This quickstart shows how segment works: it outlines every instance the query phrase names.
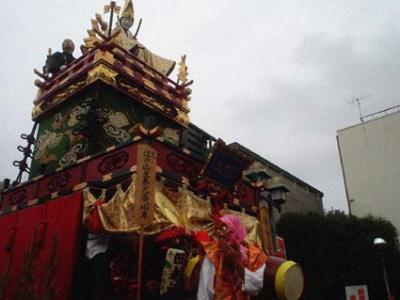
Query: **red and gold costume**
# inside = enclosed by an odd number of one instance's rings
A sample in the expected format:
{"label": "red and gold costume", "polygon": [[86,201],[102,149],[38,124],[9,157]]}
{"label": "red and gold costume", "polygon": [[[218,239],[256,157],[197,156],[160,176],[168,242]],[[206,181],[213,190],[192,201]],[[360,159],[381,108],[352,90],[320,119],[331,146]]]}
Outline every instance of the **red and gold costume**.
{"label": "red and gold costume", "polygon": [[[239,270],[235,269],[225,261],[225,256],[220,246],[221,241],[211,241],[203,243],[204,250],[208,258],[212,263],[215,268],[214,287],[214,300],[228,300],[235,299],[240,300],[251,299],[250,294],[243,290],[245,278],[241,277]],[[267,256],[262,250],[255,246],[249,245],[247,248],[247,253],[248,259],[243,265],[248,271],[255,272],[265,265],[267,260]]]}
{"label": "red and gold costume", "polygon": [[239,217],[232,215],[226,215],[217,220],[221,223],[217,226],[216,239],[199,240],[205,253],[200,273],[199,288],[197,294],[198,300],[232,300],[230,299],[244,300],[251,299],[251,295],[257,295],[261,290],[263,286],[263,278],[267,256],[262,250],[255,246],[247,244],[244,239],[246,235],[246,230]]}

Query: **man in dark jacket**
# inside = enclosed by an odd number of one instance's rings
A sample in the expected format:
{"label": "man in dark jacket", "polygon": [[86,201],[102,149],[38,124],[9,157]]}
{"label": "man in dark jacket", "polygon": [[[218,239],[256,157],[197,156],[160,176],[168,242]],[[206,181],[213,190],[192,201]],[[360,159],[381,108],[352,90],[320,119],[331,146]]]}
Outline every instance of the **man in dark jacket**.
{"label": "man in dark jacket", "polygon": [[54,76],[61,71],[63,71],[69,63],[70,64],[74,59],[73,54],[75,47],[74,43],[69,39],[65,39],[62,44],[62,46],[63,52],[57,52],[48,56],[45,65],[46,73],[50,74]]}

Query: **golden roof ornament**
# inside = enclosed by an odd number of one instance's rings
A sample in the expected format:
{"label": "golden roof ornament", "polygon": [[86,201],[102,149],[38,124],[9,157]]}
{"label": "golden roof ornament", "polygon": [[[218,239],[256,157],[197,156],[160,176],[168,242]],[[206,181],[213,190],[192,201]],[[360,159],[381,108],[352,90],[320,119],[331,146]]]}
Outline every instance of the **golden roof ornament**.
{"label": "golden roof ornament", "polygon": [[[141,23],[141,19],[134,35],[129,29],[133,26],[134,16],[134,10],[132,0],[125,0],[125,2],[119,18],[115,28],[113,28],[113,16],[119,9],[115,1],[111,1],[110,5],[106,5],[104,11],[111,14],[109,23],[105,22],[100,14],[96,14],[96,18],[91,20],[92,28],[88,30],[88,37],[83,40],[85,44],[81,46],[82,53],[86,53],[89,49],[94,47],[104,41],[111,42],[119,46],[149,66],[165,76],[168,76],[173,70],[175,66],[175,61],[161,57],[151,52],[137,40],[137,36]],[[181,76],[185,79],[185,74]]]}
{"label": "golden roof ornament", "polygon": [[187,77],[189,73],[187,72],[188,68],[186,64],[186,55],[182,55],[181,58],[181,62],[179,62],[179,66],[178,81],[178,85],[180,81],[181,82],[184,84],[188,81]]}
{"label": "golden roof ornament", "polygon": [[[113,7],[113,3],[109,5],[105,5],[104,8],[104,14],[110,13]],[[115,2],[114,4],[114,12],[118,15],[119,15],[121,8],[120,6],[115,5]]]}
{"label": "golden roof ornament", "polygon": [[130,18],[134,19],[134,10],[132,0],[125,0],[125,3],[123,8],[121,14],[120,18]]}

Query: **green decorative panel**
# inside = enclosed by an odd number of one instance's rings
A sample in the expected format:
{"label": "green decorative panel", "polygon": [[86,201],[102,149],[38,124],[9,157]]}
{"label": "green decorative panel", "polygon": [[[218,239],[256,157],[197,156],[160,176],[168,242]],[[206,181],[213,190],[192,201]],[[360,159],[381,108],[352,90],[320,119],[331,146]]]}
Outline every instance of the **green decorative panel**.
{"label": "green decorative panel", "polygon": [[180,145],[182,128],[180,127],[170,120],[162,116],[157,112],[153,111],[149,108],[127,96],[113,89],[106,87],[102,87],[99,92],[98,101],[99,105],[107,110],[108,110],[107,115],[108,122],[103,125],[101,137],[105,147],[125,142],[127,142],[134,137],[135,133],[136,125],[140,123],[144,123],[146,117],[151,115],[155,117],[158,125],[164,129],[163,134],[165,140],[178,146]]}
{"label": "green decorative panel", "polygon": [[88,91],[69,101],[70,102],[59,107],[58,111],[45,117],[39,121],[39,127],[31,168],[31,178],[40,174],[40,170],[45,166],[46,173],[51,172],[60,167],[66,167],[69,161],[77,160],[78,152],[82,150],[86,141],[84,137],[73,133],[79,128],[80,123],[79,116],[82,112],[78,110],[80,101],[87,99],[92,99],[94,92]]}
{"label": "green decorative panel", "polygon": [[163,128],[164,141],[180,146],[182,128],[171,121],[138,102],[108,86],[98,85],[97,87],[88,89],[68,100],[66,104],[59,106],[58,110],[40,120],[39,127],[31,169],[31,178],[36,176],[43,172],[50,173],[61,167],[65,168],[75,163],[78,159],[95,153],[111,146],[129,142],[135,135],[137,124],[144,122],[145,118],[150,115],[154,116],[159,126]]}

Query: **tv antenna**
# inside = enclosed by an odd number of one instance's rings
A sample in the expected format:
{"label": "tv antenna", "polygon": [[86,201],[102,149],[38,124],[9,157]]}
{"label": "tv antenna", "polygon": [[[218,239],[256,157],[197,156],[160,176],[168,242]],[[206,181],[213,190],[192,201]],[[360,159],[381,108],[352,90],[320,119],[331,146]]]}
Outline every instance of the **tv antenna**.
{"label": "tv antenna", "polygon": [[363,117],[361,104],[361,100],[363,100],[367,98],[372,96],[372,94],[366,94],[368,95],[358,96],[359,97],[352,96],[350,101],[347,102],[354,105],[357,104],[359,112],[360,120],[362,122],[364,122]]}

